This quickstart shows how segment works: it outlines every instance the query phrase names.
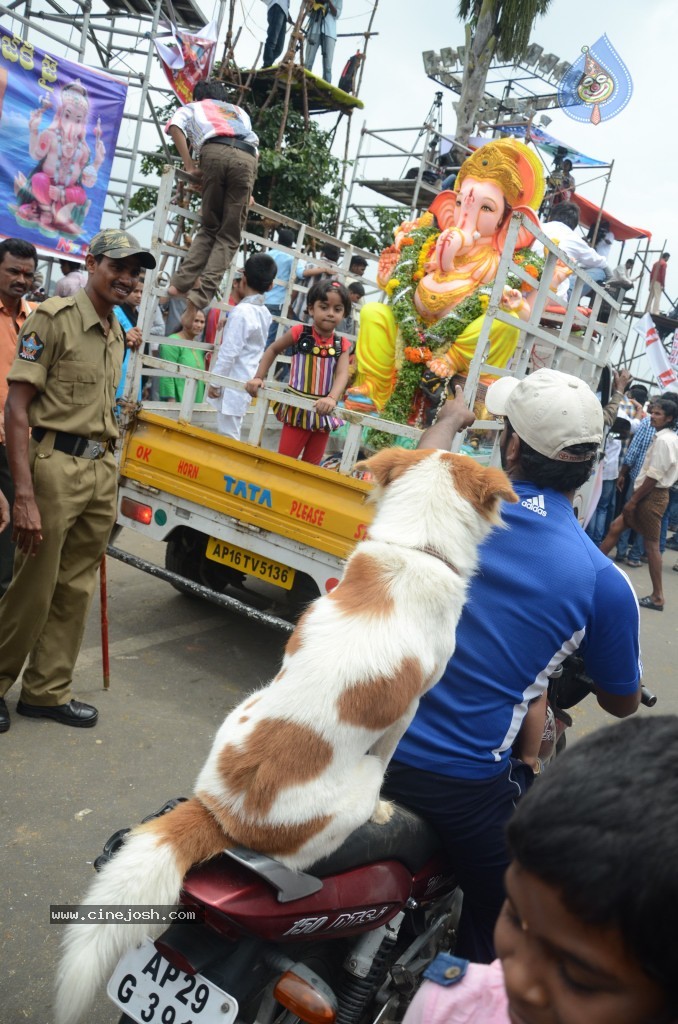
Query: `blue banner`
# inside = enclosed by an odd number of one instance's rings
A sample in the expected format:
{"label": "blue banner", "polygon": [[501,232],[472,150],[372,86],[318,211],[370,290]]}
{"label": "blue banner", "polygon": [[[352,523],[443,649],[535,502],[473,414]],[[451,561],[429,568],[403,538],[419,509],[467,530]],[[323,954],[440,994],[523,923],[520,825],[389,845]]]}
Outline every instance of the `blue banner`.
{"label": "blue banner", "polygon": [[0,235],[20,237],[41,247],[62,254],[84,255],[93,236],[99,230],[127,91],[126,84],[100,71],[52,55],[0,27]]}
{"label": "blue banner", "polygon": [[609,163],[590,157],[575,149],[568,144],[564,143],[537,126],[506,126],[500,126],[500,130],[511,134],[526,141],[530,141],[539,148],[553,155],[558,154],[571,160],[574,166],[609,167]]}

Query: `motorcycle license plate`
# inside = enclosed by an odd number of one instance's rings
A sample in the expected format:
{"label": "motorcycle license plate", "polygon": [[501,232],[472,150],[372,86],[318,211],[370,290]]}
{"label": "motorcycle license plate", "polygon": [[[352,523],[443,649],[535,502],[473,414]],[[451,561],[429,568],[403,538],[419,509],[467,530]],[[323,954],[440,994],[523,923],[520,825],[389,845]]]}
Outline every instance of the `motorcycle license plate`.
{"label": "motorcycle license plate", "polygon": [[209,537],[206,550],[206,557],[213,560],[286,589],[291,589],[295,575],[295,570],[285,565],[235,546],[213,537]]}
{"label": "motorcycle license plate", "polygon": [[235,999],[222,991],[200,974],[192,976],[181,971],[161,956],[149,938],[141,946],[130,951],[121,958],[108,984],[107,992],[110,999],[129,1017],[140,1024],[228,1024],[234,1024],[238,1013],[238,1005]]}

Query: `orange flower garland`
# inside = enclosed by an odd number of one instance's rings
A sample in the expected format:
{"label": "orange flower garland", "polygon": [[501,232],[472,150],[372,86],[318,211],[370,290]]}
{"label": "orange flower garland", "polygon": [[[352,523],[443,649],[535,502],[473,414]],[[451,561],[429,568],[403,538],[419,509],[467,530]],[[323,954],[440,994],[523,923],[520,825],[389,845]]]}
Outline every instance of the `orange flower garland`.
{"label": "orange flower garland", "polygon": [[421,345],[420,347],[405,347],[404,352],[404,356],[407,361],[417,364],[422,364],[426,363],[432,359],[432,353],[430,349]]}

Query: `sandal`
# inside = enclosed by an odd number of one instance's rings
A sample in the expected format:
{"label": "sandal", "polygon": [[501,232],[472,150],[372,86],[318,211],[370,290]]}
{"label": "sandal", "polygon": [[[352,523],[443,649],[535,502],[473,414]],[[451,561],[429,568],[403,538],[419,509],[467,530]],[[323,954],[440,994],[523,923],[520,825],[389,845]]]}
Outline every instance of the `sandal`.
{"label": "sandal", "polygon": [[650,594],[648,596],[641,598],[638,603],[640,607],[649,609],[661,612],[664,610],[664,605],[656,603],[652,598]]}

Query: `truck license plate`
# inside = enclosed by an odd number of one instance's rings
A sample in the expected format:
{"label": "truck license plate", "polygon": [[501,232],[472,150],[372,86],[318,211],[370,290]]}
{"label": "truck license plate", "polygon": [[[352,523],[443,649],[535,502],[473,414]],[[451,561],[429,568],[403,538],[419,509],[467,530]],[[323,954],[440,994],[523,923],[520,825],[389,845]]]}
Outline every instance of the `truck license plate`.
{"label": "truck license plate", "polygon": [[213,537],[209,537],[206,552],[207,558],[239,570],[247,574],[264,580],[285,589],[291,589],[295,575],[295,570],[285,565],[235,546]]}
{"label": "truck license plate", "polygon": [[126,953],[119,962],[108,984],[108,996],[126,1015],[139,1024],[157,1023],[168,1024],[234,1024],[238,1013],[238,1005],[235,999],[222,991],[200,974],[190,975],[179,970],[160,955],[149,938],[142,945]]}

